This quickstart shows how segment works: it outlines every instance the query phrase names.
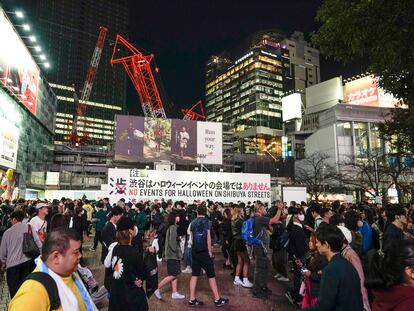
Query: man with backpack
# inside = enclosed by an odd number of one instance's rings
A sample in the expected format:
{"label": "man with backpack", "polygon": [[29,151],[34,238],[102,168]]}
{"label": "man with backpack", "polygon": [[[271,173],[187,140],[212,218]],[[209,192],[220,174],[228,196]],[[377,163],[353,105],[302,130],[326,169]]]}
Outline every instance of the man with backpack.
{"label": "man with backpack", "polygon": [[82,281],[76,272],[81,256],[80,248],[81,246],[80,238],[77,232],[72,229],[64,227],[58,227],[49,233],[46,238],[43,245],[41,257],[38,259],[36,269],[28,277],[19,289],[9,305],[9,310],[14,311],[20,310],[31,311],[70,310],[80,310],[93,311],[97,310],[89,294]]}
{"label": "man with backpack", "polygon": [[206,273],[209,281],[209,285],[214,297],[214,303],[217,308],[228,304],[229,299],[220,297],[216,282],[212,250],[211,237],[210,233],[211,229],[211,222],[206,217],[206,208],[203,204],[197,207],[197,218],[192,221],[191,226],[191,230],[193,238],[192,245],[192,276],[190,280],[190,295],[189,306],[201,306],[205,303],[196,299],[196,289],[198,278],[200,275],[202,268]]}
{"label": "man with backpack", "polygon": [[253,235],[255,239],[259,240],[261,245],[253,244],[253,252],[255,257],[254,268],[253,295],[258,298],[266,298],[271,295],[271,291],[267,286],[267,279],[269,272],[269,261],[267,255],[269,248],[270,237],[269,234],[269,225],[273,225],[278,223],[282,212],[282,207],[280,204],[276,213],[273,218],[266,217],[267,212],[262,202],[258,201],[256,204],[254,218]]}

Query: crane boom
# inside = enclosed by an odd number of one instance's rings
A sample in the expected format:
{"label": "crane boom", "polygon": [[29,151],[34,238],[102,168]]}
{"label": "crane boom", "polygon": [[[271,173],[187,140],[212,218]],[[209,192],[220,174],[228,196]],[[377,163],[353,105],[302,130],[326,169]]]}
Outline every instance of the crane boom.
{"label": "crane boom", "polygon": [[[154,56],[153,54],[144,56],[140,51],[118,33],[115,43],[112,56],[110,61],[111,65],[119,63],[122,63],[136,90],[140,99],[143,112],[146,117],[159,118],[166,119],[166,116],[163,104],[154,78],[150,63]],[[124,57],[115,57],[116,52],[120,49],[121,44],[127,48],[129,55]]]}
{"label": "crane boom", "polygon": [[[85,115],[86,115],[87,101],[89,100],[93,86],[99,64],[106,35],[109,30],[105,27],[101,26],[99,29],[99,34],[97,42],[91,59],[86,78],[82,91],[80,100],[75,113],[72,126],[72,133],[70,139],[72,144],[80,143],[82,145],[86,145],[89,140],[89,135],[88,131],[89,123]],[[83,134],[81,138],[78,132],[78,124],[83,116]]]}

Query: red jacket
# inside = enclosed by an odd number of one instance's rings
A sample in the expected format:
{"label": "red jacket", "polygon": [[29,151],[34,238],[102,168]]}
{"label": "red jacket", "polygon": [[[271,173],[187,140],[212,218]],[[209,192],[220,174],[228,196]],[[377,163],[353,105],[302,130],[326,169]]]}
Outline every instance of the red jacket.
{"label": "red jacket", "polygon": [[399,285],[391,288],[378,290],[373,290],[374,296],[374,301],[372,305],[372,311],[410,311],[414,310],[414,287],[410,286]]}

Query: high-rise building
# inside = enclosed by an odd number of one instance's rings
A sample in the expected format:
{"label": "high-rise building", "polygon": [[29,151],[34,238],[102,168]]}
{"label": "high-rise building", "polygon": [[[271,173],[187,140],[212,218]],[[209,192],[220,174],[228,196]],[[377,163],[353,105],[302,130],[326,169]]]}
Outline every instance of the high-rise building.
{"label": "high-rise building", "polygon": [[304,38],[304,34],[296,30],[289,39],[283,40],[282,45],[289,50],[290,70],[290,76],[294,77],[294,85],[293,92],[304,94],[306,88],[321,82],[320,77],[320,72],[319,51],[310,45]]}
{"label": "high-rise building", "polygon": [[[207,64],[206,73],[206,114],[207,120],[223,122],[230,125],[234,130],[236,141],[235,147],[237,152],[245,154],[264,154],[281,155],[281,137],[283,133],[281,97],[292,88],[292,77],[290,77],[289,51],[281,45],[283,36],[273,31],[267,31],[262,33],[255,34],[252,38],[252,44],[245,54],[232,63],[225,59],[213,56]],[[222,69],[227,63],[227,68]]]}
{"label": "high-rise building", "polygon": [[[104,46],[91,95],[87,103],[86,116],[89,122],[88,131],[90,139],[88,144],[104,146],[113,141],[114,121],[115,114],[121,114],[125,111],[126,99],[126,77],[121,66],[112,67],[109,63],[112,51],[112,44],[117,33],[127,35],[129,17],[128,0],[122,0],[115,1],[109,0],[73,0],[69,1],[37,0],[36,11],[39,26],[37,30],[45,45],[43,48],[50,59],[50,68],[46,73],[47,78],[58,98],[58,105],[56,122],[55,143],[63,143],[68,140],[71,129],[71,123],[75,109],[74,104],[74,91],[76,90],[80,99],[87,72],[96,43],[100,25],[109,28]],[[83,127],[77,128],[82,136]]]}

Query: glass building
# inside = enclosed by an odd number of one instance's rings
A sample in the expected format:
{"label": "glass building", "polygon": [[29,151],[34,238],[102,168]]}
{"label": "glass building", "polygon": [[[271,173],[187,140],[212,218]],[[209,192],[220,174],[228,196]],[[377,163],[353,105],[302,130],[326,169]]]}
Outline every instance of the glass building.
{"label": "glass building", "polygon": [[[129,19],[128,1],[124,0],[115,1],[109,0],[91,0],[87,1],[79,0],[68,1],[38,0],[36,4],[37,31],[41,36],[45,52],[50,58],[51,68],[46,72],[46,76],[57,96],[58,102],[55,137],[55,143],[60,144],[68,140],[71,129],[71,123],[75,109],[74,104],[74,90],[80,99],[87,72],[99,33],[99,27],[104,26],[109,29],[105,42],[91,95],[87,103],[86,116],[89,122],[88,131],[90,139],[89,144],[93,145],[104,146],[113,141],[114,121],[115,114],[121,114],[125,111],[126,99],[126,76],[121,65],[113,67],[109,64],[112,51],[112,43],[117,33],[127,36],[127,30]],[[79,126],[79,131],[82,136],[83,127]]]}
{"label": "glass building", "polygon": [[292,79],[289,75],[289,51],[280,45],[282,36],[273,33],[272,35],[261,35],[256,37],[252,46],[247,53],[232,63],[227,58],[212,56],[206,66],[206,120],[228,123],[234,132],[236,141],[235,146],[236,152],[244,154],[266,154],[281,155],[281,138],[283,131],[281,99],[286,91],[292,88],[291,83]]}

